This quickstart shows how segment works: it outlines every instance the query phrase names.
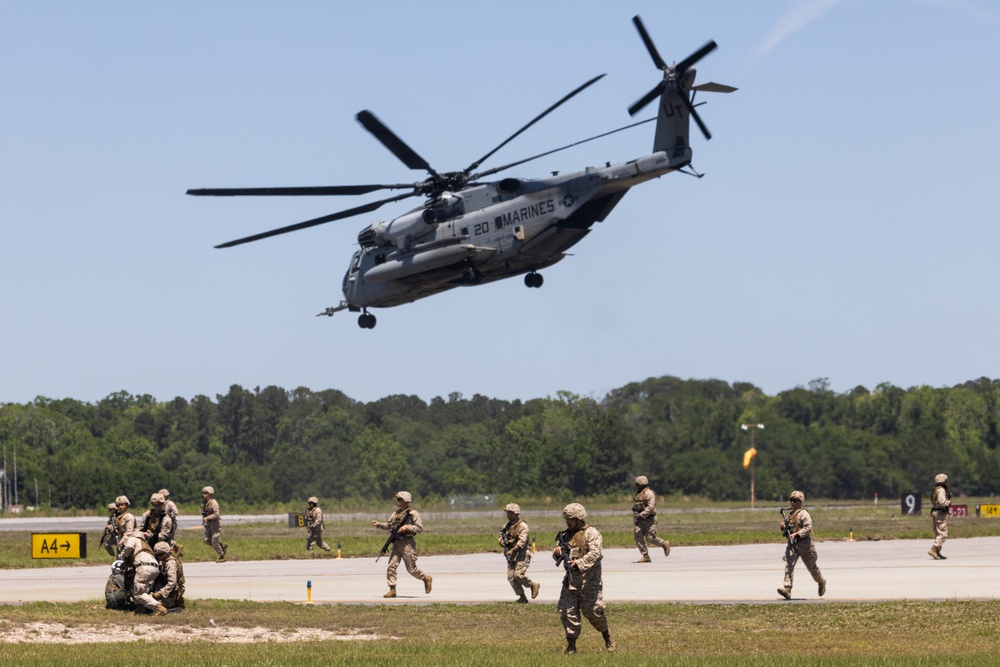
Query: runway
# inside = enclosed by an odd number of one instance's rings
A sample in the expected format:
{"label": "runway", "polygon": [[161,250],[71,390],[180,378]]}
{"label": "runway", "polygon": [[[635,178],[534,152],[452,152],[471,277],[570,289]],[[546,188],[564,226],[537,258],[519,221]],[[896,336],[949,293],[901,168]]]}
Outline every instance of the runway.
{"label": "runway", "polygon": [[[319,604],[422,604],[445,603],[474,604],[514,600],[514,595],[505,578],[505,562],[500,553],[419,557],[418,566],[434,578],[432,594],[424,595],[423,584],[399,568],[398,598],[384,601],[386,559],[358,558],[239,562],[237,553],[226,563],[200,562],[185,565],[188,600],[215,599],[306,602],[308,581],[312,583],[312,602]],[[819,599],[816,586],[800,561],[796,571],[792,602],[987,599],[1000,599],[1000,537],[950,539],[942,550],[949,560],[935,561],[926,554],[932,540],[830,541],[816,543],[818,564],[829,584],[826,596]],[[783,584],[782,544],[674,548],[666,559],[659,549],[651,550],[652,564],[637,564],[637,549],[609,549],[604,551],[604,595],[606,602],[782,603],[775,590]],[[0,603],[101,600],[111,564],[107,566],[63,567],[0,571]],[[540,595],[533,603],[555,604],[561,586],[562,568],[554,566],[547,551],[535,554],[528,576],[541,583]]]}

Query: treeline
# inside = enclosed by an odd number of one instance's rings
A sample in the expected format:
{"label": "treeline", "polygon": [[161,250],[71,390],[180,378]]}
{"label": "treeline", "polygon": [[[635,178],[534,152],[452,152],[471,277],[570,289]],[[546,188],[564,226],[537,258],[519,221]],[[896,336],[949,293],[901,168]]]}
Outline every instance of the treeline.
{"label": "treeline", "polygon": [[281,502],[298,502],[310,495],[340,500],[386,499],[403,487],[424,501],[458,495],[495,494],[518,497],[552,496],[559,499],[627,492],[635,474],[645,474],[659,493],[699,495],[718,500],[747,498],[749,477],[741,462],[751,440],[740,423],[764,423],[764,430],[755,430],[757,497],[776,499],[799,487],[810,496],[839,499],[889,497],[914,490],[928,491],[935,473],[948,472],[955,490],[983,496],[1000,489],[1000,380],[980,379],[949,388],[879,386],[835,394],[824,379],[770,397],[751,384],[660,377],[629,384],[598,400],[561,391],[555,398],[510,401],[456,394],[426,402],[416,396],[394,395],[364,404],[336,390],[231,387],[228,394],[160,402],[148,395],[112,394],[95,404],[69,399],[38,398],[30,404],[0,404],[0,439],[6,451],[8,480],[13,480],[13,457],[16,452],[19,502],[63,508],[97,508],[124,492],[143,505],[149,494],[166,485],[179,502],[195,502],[203,485],[211,483],[231,506],[258,507]]}

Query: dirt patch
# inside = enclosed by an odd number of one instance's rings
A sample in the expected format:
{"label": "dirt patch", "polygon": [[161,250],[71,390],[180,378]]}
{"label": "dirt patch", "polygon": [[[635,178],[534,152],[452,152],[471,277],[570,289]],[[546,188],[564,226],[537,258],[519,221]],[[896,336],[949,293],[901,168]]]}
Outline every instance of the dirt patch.
{"label": "dirt patch", "polygon": [[95,626],[79,625],[69,626],[59,623],[38,623],[18,625],[7,623],[0,624],[0,643],[10,644],[33,643],[55,643],[66,644],[135,642],[140,641],[189,642],[201,640],[217,643],[244,643],[310,641],[368,641],[388,638],[380,635],[358,633],[339,634],[315,628],[303,628],[278,630],[261,627],[252,628],[212,626],[202,627],[157,625],[152,623],[139,623],[131,625],[117,625]]}

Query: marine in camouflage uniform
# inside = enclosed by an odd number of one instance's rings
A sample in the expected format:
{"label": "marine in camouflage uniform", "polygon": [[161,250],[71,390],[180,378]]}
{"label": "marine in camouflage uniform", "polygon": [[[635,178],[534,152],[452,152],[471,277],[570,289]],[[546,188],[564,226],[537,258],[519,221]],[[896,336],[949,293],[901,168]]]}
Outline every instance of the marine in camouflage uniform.
{"label": "marine in camouflage uniform", "polygon": [[634,538],[641,555],[639,563],[647,563],[651,561],[646,543],[661,547],[665,556],[669,556],[670,550],[669,542],[657,536],[656,496],[648,485],[648,479],[644,476],[639,476],[634,479],[636,492],[634,496],[633,508]]}
{"label": "marine in camouflage uniform", "polygon": [[518,597],[517,602],[527,604],[528,600],[525,593],[525,588],[531,591],[532,600],[537,597],[540,587],[539,583],[531,581],[527,574],[527,570],[530,565],[532,554],[530,549],[529,527],[520,516],[520,507],[515,503],[510,503],[504,507],[508,523],[501,529],[499,541],[507,561],[507,580]]}
{"label": "marine in camouflage uniform", "polygon": [[322,535],[324,527],[323,518],[323,511],[318,505],[318,499],[314,497],[307,498],[308,512],[306,518],[306,527],[308,532],[307,543],[307,550],[312,552],[314,545],[318,544],[324,551],[331,552],[331,547],[323,540]]}
{"label": "marine in camouflage uniform", "polygon": [[941,553],[941,548],[948,537],[947,519],[949,514],[951,496],[948,485],[948,475],[941,473],[934,478],[935,486],[932,496],[932,509],[931,513],[935,540],[928,554],[936,560],[942,560],[947,558]]}
{"label": "marine in camouflage uniform", "polygon": [[818,585],[818,595],[822,597],[826,591],[826,581],[823,577],[817,565],[817,554],[811,538],[813,526],[810,514],[803,508],[804,494],[800,491],[793,491],[790,497],[792,511],[787,520],[779,526],[782,531],[787,529],[792,543],[786,547],[784,559],[785,563],[784,586],[776,591],[786,599],[790,599],[793,582],[794,568],[800,558]]}
{"label": "marine in camouflage uniform", "polygon": [[177,543],[174,538],[178,523],[178,518],[179,512],[175,503],[170,498],[170,493],[168,489],[164,488],[157,492],[163,496],[165,500],[163,509],[165,513],[170,519],[173,525],[173,531],[170,535],[169,541],[174,554],[179,557],[183,554],[183,546]]}
{"label": "marine in camouflage uniform", "polygon": [[151,596],[151,588],[160,572],[159,565],[152,549],[143,538],[143,534],[139,531],[135,531],[125,540],[121,553],[121,558],[129,568],[134,569],[132,595],[138,613],[142,610],[158,615],[166,614],[166,608]]}
{"label": "marine in camouflage uniform", "polygon": [[562,623],[565,630],[567,642],[565,653],[576,653],[576,641],[582,631],[581,614],[602,634],[608,652],[615,651],[615,643],[610,633],[604,607],[602,572],[602,536],[596,528],[587,525],[585,508],[576,502],[565,506],[562,514],[568,529],[556,535],[558,544],[553,551],[553,557],[557,564],[563,563],[566,570],[558,603]]}
{"label": "marine in camouflage uniform", "polygon": [[126,496],[122,495],[117,497],[115,501],[117,513],[114,521],[119,549],[126,538],[130,536],[135,531],[136,525],[136,519],[128,510],[130,506],[130,501]]}
{"label": "marine in camouflage uniform", "polygon": [[229,546],[221,542],[221,514],[218,501],[214,497],[214,488],[208,485],[202,489],[203,498],[201,508],[202,519],[204,528],[204,543],[212,547],[218,554],[217,562],[225,562],[225,556]]}
{"label": "marine in camouflage uniform", "polygon": [[166,542],[159,542],[153,548],[154,554],[159,564],[159,574],[154,586],[154,590],[151,597],[159,602],[165,609],[184,608],[185,579],[182,565],[175,555],[171,546]]}
{"label": "marine in camouflage uniform", "polygon": [[392,543],[392,548],[386,574],[389,591],[382,597],[391,598],[396,597],[397,569],[401,559],[410,575],[423,581],[426,595],[431,592],[433,578],[423,573],[416,565],[417,554],[414,536],[422,531],[422,523],[418,512],[408,505],[413,499],[409,492],[399,491],[395,497],[397,508],[385,523],[372,520],[373,527],[390,531],[397,530],[395,538]]}
{"label": "marine in camouflage uniform", "polygon": [[150,546],[154,546],[161,541],[165,541],[173,547],[173,538],[175,530],[174,520],[165,512],[165,498],[159,493],[153,493],[150,499],[151,508],[144,513],[138,522],[139,528],[144,535],[144,539]]}

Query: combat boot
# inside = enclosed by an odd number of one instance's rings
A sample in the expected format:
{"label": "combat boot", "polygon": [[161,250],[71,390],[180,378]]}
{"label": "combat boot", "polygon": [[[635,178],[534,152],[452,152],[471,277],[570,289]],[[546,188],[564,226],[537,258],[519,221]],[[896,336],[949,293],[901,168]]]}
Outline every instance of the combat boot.
{"label": "combat boot", "polygon": [[226,557],[225,556],[228,550],[228,544],[223,543],[219,543],[222,549],[222,557]]}
{"label": "combat boot", "polygon": [[651,560],[648,554],[642,556],[636,563],[651,563]]}
{"label": "combat boot", "polygon": [[425,594],[430,594],[432,589],[432,585],[433,577],[426,575],[424,581]]}
{"label": "combat boot", "polygon": [[528,600],[524,594],[523,594],[514,602],[521,604],[528,604]]}
{"label": "combat boot", "polygon": [[938,560],[942,559],[938,551],[938,547],[932,546],[928,553],[933,559]]}
{"label": "combat boot", "polygon": [[223,556],[219,556],[216,562],[218,563],[222,563],[226,562],[226,558]]}
{"label": "combat boot", "polygon": [[153,610],[152,615],[155,616],[160,616],[165,615],[168,613],[166,608],[162,605],[159,605]]}
{"label": "combat boot", "polygon": [[384,598],[395,598],[397,595],[395,586],[391,586],[388,592],[383,595]]}
{"label": "combat boot", "polygon": [[777,593],[781,596],[786,600],[791,598],[791,592],[790,588],[783,587],[777,589]]}
{"label": "combat boot", "polygon": [[615,652],[616,648],[615,642],[609,631],[604,631],[602,635],[605,641],[606,648],[609,653]]}
{"label": "combat boot", "polygon": [[944,560],[948,558],[942,554],[940,545],[936,548],[936,552],[939,559]]}
{"label": "combat boot", "polygon": [[818,585],[818,596],[823,597],[826,591],[826,585],[827,583],[825,579],[821,579]]}
{"label": "combat boot", "polygon": [[576,638],[567,637],[567,645],[564,651],[564,654],[577,654],[576,643]]}
{"label": "combat boot", "polygon": [[531,598],[534,599],[538,596],[540,588],[540,583],[534,581],[531,585]]}
{"label": "combat boot", "polygon": [[665,557],[669,556],[670,552],[670,544],[668,540],[665,540],[663,546],[664,555]]}

